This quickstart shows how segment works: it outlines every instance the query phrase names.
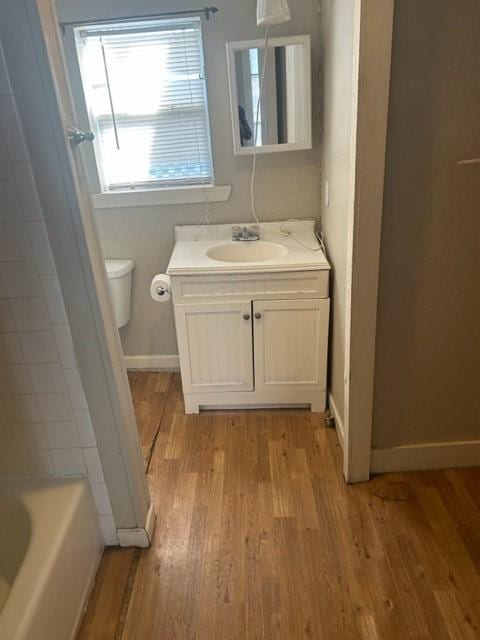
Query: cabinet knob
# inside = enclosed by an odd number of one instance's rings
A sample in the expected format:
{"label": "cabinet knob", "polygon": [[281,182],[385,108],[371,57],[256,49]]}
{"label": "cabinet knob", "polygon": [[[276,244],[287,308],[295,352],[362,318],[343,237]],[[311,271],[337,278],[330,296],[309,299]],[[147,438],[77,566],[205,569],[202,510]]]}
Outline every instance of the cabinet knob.
{"label": "cabinet knob", "polygon": [[255,313],[255,318],[258,319],[260,319],[262,316],[262,314],[258,312]]}
{"label": "cabinet knob", "polygon": [[249,320],[250,318],[250,314],[244,314],[243,317],[244,320]]}

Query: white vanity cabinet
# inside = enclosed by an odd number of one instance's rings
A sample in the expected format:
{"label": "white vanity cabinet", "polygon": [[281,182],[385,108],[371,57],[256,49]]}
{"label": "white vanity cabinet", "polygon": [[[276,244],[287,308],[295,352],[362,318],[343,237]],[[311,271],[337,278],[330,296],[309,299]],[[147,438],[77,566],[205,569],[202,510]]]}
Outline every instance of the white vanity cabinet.
{"label": "white vanity cabinet", "polygon": [[329,315],[328,270],[276,273],[175,276],[171,278],[186,413],[196,413],[202,408],[281,406],[310,406],[313,411],[323,411],[325,407]]}
{"label": "white vanity cabinet", "polygon": [[177,305],[175,311],[181,366],[183,388],[185,393],[253,391],[253,366],[251,301],[242,302],[230,302]]}
{"label": "white vanity cabinet", "polygon": [[324,390],[326,386],[326,373],[329,309],[329,299],[308,299],[306,300],[270,300],[253,302],[253,344],[255,391],[267,394],[271,392],[288,393],[295,391],[313,391]]}

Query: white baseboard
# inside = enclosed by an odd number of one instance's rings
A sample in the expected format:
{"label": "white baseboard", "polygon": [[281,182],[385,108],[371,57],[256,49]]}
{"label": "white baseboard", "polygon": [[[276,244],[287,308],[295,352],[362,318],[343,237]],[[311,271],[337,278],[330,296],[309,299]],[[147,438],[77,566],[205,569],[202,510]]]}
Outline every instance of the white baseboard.
{"label": "white baseboard", "polygon": [[149,509],[148,509],[146,521],[145,525],[145,529],[150,542],[152,541],[153,535],[154,530],[156,522],[156,514],[153,503],[150,503]]}
{"label": "white baseboard", "polygon": [[373,448],[371,455],[371,473],[379,473],[435,469],[480,466],[480,439],[470,441],[459,441],[399,446],[387,448]]}
{"label": "white baseboard", "polygon": [[124,356],[125,367],[129,370],[154,370],[179,371],[179,355],[142,355],[132,356],[128,356]]}
{"label": "white baseboard", "polygon": [[144,528],[121,529],[117,529],[117,534],[119,545],[123,547],[139,547],[144,548],[150,546],[151,540],[152,540],[156,517],[155,511],[152,502],[149,507]]}
{"label": "white baseboard", "polygon": [[340,444],[343,450],[344,448],[344,444],[345,434],[344,425],[337,408],[335,402],[331,393],[328,393],[328,406],[335,420],[335,426]]}

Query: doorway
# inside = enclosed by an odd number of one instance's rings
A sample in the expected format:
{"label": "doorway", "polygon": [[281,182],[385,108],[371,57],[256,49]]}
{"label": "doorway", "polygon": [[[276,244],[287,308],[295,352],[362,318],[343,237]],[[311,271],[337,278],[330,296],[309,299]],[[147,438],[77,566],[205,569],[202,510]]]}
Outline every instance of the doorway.
{"label": "doorway", "polygon": [[[76,345],[96,345],[93,350],[86,349],[82,364],[88,402],[93,407],[100,453],[116,520],[120,529],[145,529],[150,500],[144,477],[145,462],[151,464],[153,447],[161,436],[163,419],[157,419],[166,409],[168,396],[178,388],[178,378],[170,374],[129,376],[135,394],[141,432],[139,440],[118,333],[114,325],[96,223],[93,215],[83,165],[64,139],[66,127],[73,122],[71,95],[63,66],[57,19],[49,0],[26,0],[22,3],[9,2],[2,5],[2,23],[9,26],[1,31],[7,50],[16,51],[17,38],[22,37],[26,43],[17,59],[14,70],[20,106],[32,152],[40,194],[48,212],[46,223],[59,269],[61,283]],[[357,5],[358,91],[355,112],[357,123],[352,141],[356,180],[351,192],[351,256],[346,324],[348,328],[347,353],[344,470],[348,482],[368,480],[370,466],[371,408],[373,390],[376,296],[378,277],[378,255],[384,156],[392,11],[393,2],[387,3],[365,0]],[[145,394],[152,394],[156,417],[153,421],[142,404]],[[370,125],[371,114],[376,114],[374,131]],[[45,148],[46,134],[51,144]]]}

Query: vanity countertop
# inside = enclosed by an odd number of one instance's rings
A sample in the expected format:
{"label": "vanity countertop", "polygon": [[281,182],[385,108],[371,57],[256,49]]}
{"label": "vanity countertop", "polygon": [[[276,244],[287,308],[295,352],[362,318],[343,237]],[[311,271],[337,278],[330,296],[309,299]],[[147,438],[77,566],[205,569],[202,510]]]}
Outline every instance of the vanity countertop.
{"label": "vanity countertop", "polygon": [[[235,242],[231,240],[233,224],[213,225],[175,226],[176,243],[166,272],[170,275],[193,275],[199,273],[222,273],[226,274],[243,273],[260,273],[293,271],[329,270],[330,266],[314,234],[315,221],[283,222],[260,223],[260,240],[251,242]],[[239,261],[214,259],[206,254],[214,252],[219,248],[221,253],[228,255],[230,251],[235,252],[243,258]],[[263,249],[267,252],[272,251],[278,255],[269,259],[257,259],[256,254],[261,253]],[[242,227],[249,227],[253,223],[235,223]],[[281,233],[282,224],[284,230],[291,234],[286,236]],[[251,252],[255,259],[248,259],[248,252]]]}

